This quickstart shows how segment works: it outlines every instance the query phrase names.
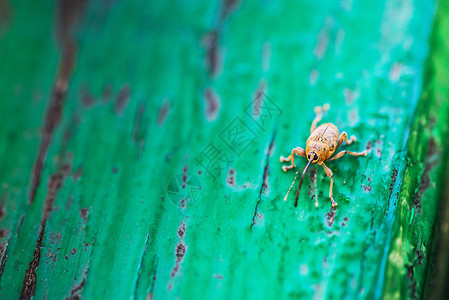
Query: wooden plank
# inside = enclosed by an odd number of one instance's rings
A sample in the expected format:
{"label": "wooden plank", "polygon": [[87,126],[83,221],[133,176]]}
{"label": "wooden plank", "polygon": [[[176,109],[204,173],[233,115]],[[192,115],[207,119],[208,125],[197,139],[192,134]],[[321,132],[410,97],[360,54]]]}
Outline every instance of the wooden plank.
{"label": "wooden plank", "polygon": [[[38,5],[27,1],[4,1],[0,1],[0,15],[6,16],[0,26],[0,66],[0,87],[2,102],[0,133],[5,137],[0,144],[2,173],[0,297],[5,298],[153,298],[384,298],[421,297],[429,288],[435,222],[447,163],[447,84],[443,82],[447,49],[444,27],[445,12],[440,9],[431,35],[436,8],[427,1],[310,2],[306,1],[198,1],[189,4],[176,1],[46,1]],[[354,151],[370,150],[368,157],[344,157],[328,164],[334,174],[334,194],[339,208],[331,210],[328,194],[329,182],[320,166],[313,166],[305,180],[296,209],[293,195],[282,201],[293,179],[294,171],[284,173],[278,158],[297,146],[305,147],[315,106],[326,103],[332,107],[323,119],[358,137],[357,143],[343,148]],[[304,167],[306,160],[297,159],[298,168]]]}

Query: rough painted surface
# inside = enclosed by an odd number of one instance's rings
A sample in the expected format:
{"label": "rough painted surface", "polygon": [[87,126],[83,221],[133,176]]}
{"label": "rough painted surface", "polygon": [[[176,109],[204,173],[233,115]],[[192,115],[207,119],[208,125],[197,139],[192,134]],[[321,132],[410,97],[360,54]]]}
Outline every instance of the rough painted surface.
{"label": "rough painted surface", "polygon": [[[389,298],[418,297],[431,293],[432,254],[438,246],[433,241],[438,210],[448,151],[448,89],[445,83],[447,43],[447,13],[440,9],[434,24],[436,6],[428,1],[329,1],[322,3],[306,1],[127,1],[48,1],[40,2],[0,0],[0,102],[1,203],[0,214],[0,298],[8,298],[119,298],[275,298]],[[370,150],[368,157],[345,157],[327,164],[334,173],[334,197],[340,206],[331,211],[328,195],[329,180],[320,166],[313,166],[305,180],[297,209],[293,206],[294,197],[283,200],[296,172],[283,172],[278,158],[297,146],[305,147],[315,105],[330,103],[331,109],[322,119],[359,138],[354,144],[341,148],[355,151]],[[297,158],[298,169],[305,165],[305,159]]]}

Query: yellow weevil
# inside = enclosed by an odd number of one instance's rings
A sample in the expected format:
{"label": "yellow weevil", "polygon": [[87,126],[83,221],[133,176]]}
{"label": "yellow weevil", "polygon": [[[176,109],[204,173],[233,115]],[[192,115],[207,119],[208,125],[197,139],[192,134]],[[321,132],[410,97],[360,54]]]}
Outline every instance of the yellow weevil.
{"label": "yellow weevil", "polygon": [[[326,123],[317,127],[318,122],[322,120],[323,111],[327,111],[330,107],[328,103],[322,106],[324,107],[315,107],[315,112],[316,116],[312,123],[310,131],[311,133],[306,142],[306,150],[300,147],[295,147],[287,158],[280,156],[280,162],[287,162],[291,161],[291,165],[282,167],[284,172],[290,169],[295,168],[294,157],[295,154],[299,156],[306,157],[309,161],[302,174],[301,180],[296,194],[295,207],[297,207],[300,189],[305,175],[311,163],[317,163],[323,166],[325,173],[331,180],[330,184],[329,197],[332,203],[333,208],[337,206],[337,202],[335,202],[332,195],[333,179],[333,172],[323,163],[326,161],[331,161],[339,158],[346,154],[349,154],[355,156],[367,156],[367,150],[360,152],[353,152],[345,150],[341,151],[331,158],[334,153],[344,141],[349,145],[357,139],[353,134],[348,141],[347,133],[343,131],[340,135],[338,128],[332,123]],[[299,171],[297,171],[294,180],[287,193],[284,199],[285,202],[293,186]]]}

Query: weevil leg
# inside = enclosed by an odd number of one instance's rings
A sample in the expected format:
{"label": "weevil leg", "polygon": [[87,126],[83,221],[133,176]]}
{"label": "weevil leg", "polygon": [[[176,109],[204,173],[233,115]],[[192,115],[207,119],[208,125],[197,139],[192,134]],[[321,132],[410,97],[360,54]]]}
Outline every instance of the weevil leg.
{"label": "weevil leg", "polygon": [[304,149],[300,147],[297,147],[293,149],[291,153],[287,158],[283,156],[280,157],[280,162],[287,162],[291,161],[293,163],[289,166],[283,166],[282,168],[284,172],[295,167],[296,167],[294,161],[294,156],[295,154],[299,156],[305,157],[306,155],[306,153]]}
{"label": "weevil leg", "polygon": [[325,111],[329,110],[330,106],[329,104],[324,104],[322,107],[320,106],[315,107],[314,111],[316,115],[314,120],[313,121],[311,126],[310,133],[313,133],[317,127],[318,122],[320,122],[322,118],[323,114],[323,111]]}
{"label": "weevil leg", "polygon": [[322,165],[326,174],[330,179],[331,180],[329,192],[329,197],[332,203],[332,206],[333,208],[337,206],[338,205],[336,201],[335,203],[333,196],[332,197],[333,180],[333,174],[331,170],[323,163],[322,164]]}
{"label": "weevil leg", "polygon": [[353,135],[351,136],[349,140],[348,141],[348,136],[346,132],[344,130],[340,135],[338,139],[337,148],[345,141],[347,145],[349,145],[353,142],[356,141],[356,137]]}
{"label": "weevil leg", "polygon": [[349,154],[357,157],[360,156],[366,156],[368,152],[365,150],[361,152],[355,152],[344,150],[338,153],[333,157],[329,159],[325,160],[327,161],[331,161],[339,158],[346,154]]}

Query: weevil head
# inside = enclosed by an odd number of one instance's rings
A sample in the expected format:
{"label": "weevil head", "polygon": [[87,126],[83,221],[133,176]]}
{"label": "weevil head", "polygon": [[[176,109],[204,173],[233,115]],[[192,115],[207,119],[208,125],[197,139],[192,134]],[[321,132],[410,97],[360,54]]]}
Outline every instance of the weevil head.
{"label": "weevil head", "polygon": [[313,163],[317,163],[320,159],[319,155],[314,151],[310,151],[312,152],[307,153],[307,159]]}
{"label": "weevil head", "polygon": [[313,163],[323,164],[321,163],[329,156],[325,156],[328,154],[328,146],[320,142],[316,142],[312,141],[314,142],[309,142],[307,146],[306,147],[306,155],[307,159]]}

